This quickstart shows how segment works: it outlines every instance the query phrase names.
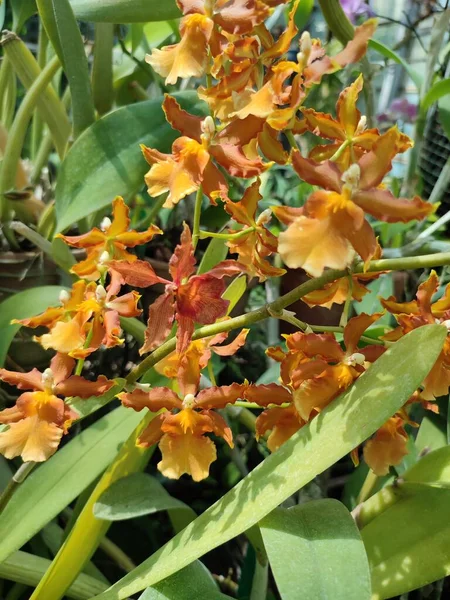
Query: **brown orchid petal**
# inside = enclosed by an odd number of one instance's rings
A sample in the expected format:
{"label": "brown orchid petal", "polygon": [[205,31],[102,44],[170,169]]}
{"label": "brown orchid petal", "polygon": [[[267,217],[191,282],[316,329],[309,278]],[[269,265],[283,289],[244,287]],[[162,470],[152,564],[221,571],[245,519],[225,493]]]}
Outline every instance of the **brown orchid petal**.
{"label": "brown orchid petal", "polygon": [[216,134],[215,139],[217,143],[242,147],[247,145],[251,140],[255,139],[262,130],[264,126],[264,120],[253,115],[250,115],[244,119],[236,120],[232,121],[218,133]]}
{"label": "brown orchid petal", "polygon": [[6,383],[16,387],[20,390],[43,390],[42,373],[35,368],[30,372],[24,373],[9,371],[2,368],[0,371],[0,379]]}
{"label": "brown orchid petal", "polygon": [[[213,339],[211,342],[210,349],[216,354],[220,356],[229,356],[233,355],[243,346],[244,346],[249,329],[242,329],[236,337],[232,342],[226,345],[218,346],[213,344]],[[218,336],[215,337],[218,338]]]}
{"label": "brown orchid petal", "polygon": [[240,202],[235,202],[228,200],[225,205],[225,210],[233,219],[239,223],[250,226],[255,226],[255,217],[259,201],[263,198],[259,191],[261,183],[258,177],[253,184],[247,187]]}
{"label": "brown orchid petal", "polygon": [[192,277],[186,284],[179,286],[177,294],[177,311],[180,316],[189,318],[198,323],[205,324],[213,324],[217,319],[226,315],[229,301],[221,298],[226,286],[223,280],[208,274]]}
{"label": "brown orchid petal", "polygon": [[145,339],[144,344],[139,351],[141,355],[152,350],[166,339],[170,332],[175,316],[175,300],[174,293],[170,291],[162,295],[150,306],[147,327],[145,333]]}
{"label": "brown orchid petal", "polygon": [[85,234],[77,236],[65,236],[61,234],[57,234],[55,237],[63,239],[65,243],[71,246],[78,248],[88,248],[102,244],[106,242],[106,234],[97,228],[93,228],[92,230]]}
{"label": "brown orchid petal", "polygon": [[341,140],[342,142],[346,140],[346,136],[342,124],[328,114],[316,111],[310,108],[303,108],[302,111],[306,124],[309,130],[316,135],[331,140]]}
{"label": "brown orchid petal", "polygon": [[75,360],[67,355],[57,353],[52,359],[50,363],[50,368],[52,372],[55,384],[58,384],[67,379],[72,373],[75,366]]}
{"label": "brown orchid petal", "polygon": [[364,219],[362,226],[358,229],[353,229],[349,228],[343,231],[341,226],[340,228],[342,232],[358,254],[359,254],[365,263],[364,267],[367,268],[368,264],[374,257],[377,251],[377,242],[375,234],[372,228],[368,222]]}
{"label": "brown orchid petal", "polygon": [[392,223],[399,222],[408,222],[415,219],[421,220],[434,212],[436,206],[424,201],[416,195],[411,201],[405,198],[396,198],[390,191],[381,189],[374,188],[363,191],[358,191],[353,197],[354,202],[358,204],[363,210],[378,219],[383,221]]}
{"label": "brown orchid petal", "polygon": [[397,148],[400,138],[400,133],[396,125],[379,137],[379,138],[368,153],[364,154],[358,162],[361,172],[361,176],[359,184],[359,190],[365,190],[378,187],[387,173],[392,169],[392,160],[398,152]]}
{"label": "brown orchid petal", "polygon": [[265,3],[254,0],[230,0],[225,3],[221,3],[220,7],[214,17],[215,23],[221,27],[227,32],[232,34],[239,35],[247,34],[251,33],[256,26],[262,23],[269,16],[269,8]]}
{"label": "brown orchid petal", "polygon": [[282,223],[286,225],[290,225],[299,217],[304,215],[304,208],[302,207],[276,206],[272,206],[271,210],[278,220]]}
{"label": "brown orchid petal", "polygon": [[258,417],[256,423],[256,433],[257,439],[265,435],[267,431],[272,431],[267,440],[267,445],[270,451],[274,452],[284,443],[296,433],[305,423],[299,416],[296,411],[294,406],[289,407],[276,407],[263,411]]}
{"label": "brown orchid petal", "polygon": [[292,395],[290,391],[284,387],[274,383],[269,384],[252,384],[247,387],[244,392],[244,397],[247,401],[255,403],[262,407],[266,407],[270,405],[278,405],[292,402]]}
{"label": "brown orchid petal", "polygon": [[106,348],[111,348],[121,344],[125,341],[120,336],[122,332],[120,325],[120,320],[118,312],[114,310],[109,310],[104,313],[103,318],[103,324],[105,332],[102,342]]}
{"label": "brown orchid petal", "polygon": [[132,392],[123,392],[117,395],[117,396],[125,407],[133,409],[138,412],[145,408],[149,409],[152,412],[157,412],[164,408],[169,410],[182,408],[182,402],[175,392],[166,387],[151,388],[147,391],[136,387]]}
{"label": "brown orchid petal", "polygon": [[0,424],[7,424],[19,421],[25,417],[25,415],[21,409],[16,405],[12,406],[14,407],[3,409],[0,413]]}
{"label": "brown orchid petal", "polygon": [[149,447],[154,445],[158,443],[164,434],[161,428],[163,422],[165,418],[165,414],[161,414],[154,417],[150,423],[144,430],[138,438],[137,441],[137,445],[141,447]]}
{"label": "brown orchid petal", "polygon": [[370,326],[383,316],[383,312],[371,314],[362,313],[355,317],[349,320],[344,330],[344,343],[348,354],[351,354],[357,351],[359,352],[358,343],[361,337]]}
{"label": "brown orchid petal", "polygon": [[209,199],[212,205],[217,205],[216,199],[219,198],[223,200],[227,198],[228,186],[226,179],[224,176],[212,161],[209,161],[203,172],[202,179],[202,189],[204,193]]}
{"label": "brown orchid petal", "polygon": [[131,248],[136,247],[134,246],[145,244],[152,240],[155,235],[158,235],[163,233],[158,227],[154,225],[150,225],[146,231],[139,232],[135,231],[127,231],[116,236],[116,241],[125,246]]}
{"label": "brown orchid petal", "polygon": [[194,255],[194,251],[192,243],[192,237],[190,229],[188,225],[185,222],[183,226],[183,231],[180,238],[180,244],[177,245],[169,263],[169,271],[175,284],[180,285],[183,281],[183,280],[188,278],[194,273],[196,261]]}
{"label": "brown orchid petal", "polygon": [[210,420],[212,432],[217,436],[223,438],[230,448],[234,447],[232,430],[228,425],[224,418],[215,411],[205,411],[203,414],[207,415]]}
{"label": "brown orchid petal", "polygon": [[403,420],[395,415],[378,430],[373,438],[366,442],[363,452],[365,461],[372,470],[378,476],[383,476],[388,474],[390,465],[398,465],[408,453],[407,445],[408,437],[403,427]]}
{"label": "brown orchid petal", "polygon": [[202,132],[201,126],[203,119],[199,117],[190,114],[181,108],[176,99],[168,94],[165,94],[162,107],[166,116],[166,119],[172,127],[172,128],[177,130],[183,135],[195,140],[200,143]]}
{"label": "brown orchid petal", "polygon": [[167,284],[168,281],[158,276],[151,265],[147,261],[137,260],[133,262],[115,261],[110,261],[108,264],[112,277],[114,277],[118,280],[117,275],[120,275],[121,285],[126,284],[132,287],[145,288],[160,283]]}
{"label": "brown orchid petal", "polygon": [[229,144],[217,145],[215,144],[209,147],[209,152],[222,167],[232,176],[244,178],[251,178],[259,175],[271,166],[269,163],[264,164],[260,158],[251,159],[247,158],[240,147]]}
{"label": "brown orchid petal", "polygon": [[112,204],[113,208],[113,219],[111,224],[105,233],[106,236],[111,239],[127,231],[131,222],[129,216],[129,207],[125,203],[122,197],[119,196],[114,199]]}
{"label": "brown orchid petal", "polygon": [[42,326],[50,328],[64,315],[65,308],[59,307],[50,307],[43,313],[34,317],[19,320],[15,319],[11,321],[11,324],[18,324],[22,325],[26,327],[35,328]]}
{"label": "brown orchid petal", "polygon": [[143,311],[137,307],[137,303],[138,303],[141,296],[136,292],[134,291],[107,301],[107,309],[117,312],[121,317],[134,317],[139,316]]}
{"label": "brown orchid petal", "polygon": [[176,352],[180,355],[187,351],[188,347],[191,342],[195,327],[194,321],[191,317],[182,315],[177,311],[175,319],[178,326],[176,336]]}
{"label": "brown orchid petal", "polygon": [[89,381],[78,375],[74,375],[61,382],[55,387],[55,392],[66,397],[73,396],[83,398],[88,398],[92,396],[101,396],[111,389],[115,384],[114,380],[109,380],[101,374],[96,381]]}
{"label": "brown orchid petal", "polygon": [[346,135],[353,137],[358,126],[361,116],[361,114],[356,105],[358,100],[359,95],[363,88],[363,77],[361,73],[354,82],[340,93],[337,103],[336,108],[337,119],[343,128]]}
{"label": "brown orchid petal", "polygon": [[[200,374],[201,370],[205,365],[201,364],[199,359],[201,359],[204,352],[202,352],[199,346],[195,346],[195,342],[189,345],[183,357],[179,361],[179,366],[177,372],[177,376],[180,393],[183,397],[189,394],[195,395],[198,390],[200,382]],[[200,353],[196,351],[200,349]]]}
{"label": "brown orchid petal", "polygon": [[228,386],[213,387],[202,390],[198,393],[195,402],[195,407],[204,409],[223,408],[228,404],[232,404],[244,396],[247,385],[234,383]]}
{"label": "brown orchid petal", "polygon": [[342,174],[335,164],[329,161],[319,164],[312,160],[306,159],[302,157],[299,151],[292,152],[292,163],[299,177],[312,185],[316,185],[325,189],[337,192],[341,190],[342,184],[341,180]]}
{"label": "brown orchid petal", "polygon": [[285,151],[283,146],[278,137],[279,133],[272,127],[265,123],[262,131],[258,135],[258,145],[261,151],[268,160],[275,162],[278,164],[286,164],[289,158],[289,154]]}

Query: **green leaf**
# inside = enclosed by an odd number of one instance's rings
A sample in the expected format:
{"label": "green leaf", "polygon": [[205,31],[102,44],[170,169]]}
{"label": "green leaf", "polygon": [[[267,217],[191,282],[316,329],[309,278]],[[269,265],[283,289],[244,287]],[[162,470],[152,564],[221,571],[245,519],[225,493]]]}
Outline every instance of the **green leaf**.
{"label": "green leaf", "polygon": [[0,30],[3,30],[4,22],[5,22],[6,6],[6,0],[0,0]]}
{"label": "green leaf", "polygon": [[213,579],[204,565],[200,561],[195,561],[194,563],[184,568],[165,580],[148,589],[140,596],[139,600],[191,600],[194,598],[212,600],[225,600],[230,597],[220,593]]}
{"label": "green leaf", "polygon": [[342,503],[332,499],[324,499],[310,502],[287,509],[276,509],[260,522],[261,531],[271,567],[278,589],[283,600],[357,600],[370,600],[371,594],[370,575],[366,553],[359,532],[351,515]]}
{"label": "green leaf", "polygon": [[390,59],[401,65],[407,72],[409,76],[416,86],[419,91],[422,85],[422,79],[420,75],[399,55],[388,47],[378,41],[371,39],[369,42],[369,48],[383,55],[385,58]]}
{"label": "green leaf", "polygon": [[87,560],[95,551],[108,530],[110,523],[96,518],[93,513],[94,504],[104,491],[116,481],[134,472],[143,470],[154,450],[154,446],[145,448],[136,445],[136,440],[154,417],[153,413],[148,413],[144,418],[140,417],[136,426],[120,448],[115,458],[94,488],[73,525],[68,535],[41,581],[31,596],[30,600],[46,600],[50,598],[57,600],[63,597],[65,593],[75,578],[82,570]]}
{"label": "green leaf", "polygon": [[232,281],[225,291],[222,296],[225,300],[229,300],[230,303],[227,310],[227,314],[229,315],[244,294],[247,289],[247,280],[246,276],[239,276]]}
{"label": "green leaf", "polygon": [[419,428],[415,442],[416,448],[419,453],[426,451],[429,452],[447,445],[447,431],[445,419],[441,415],[432,413],[431,411],[426,411]]}
{"label": "green leaf", "polygon": [[[0,563],[0,578],[24,584],[33,587],[37,585],[52,562],[50,560],[21,551],[17,551]],[[93,594],[99,593],[107,588],[107,584],[85,574],[80,574],[67,591],[67,597],[76,600],[89,600]]]}
{"label": "green leaf", "polygon": [[228,248],[226,245],[226,240],[216,238],[212,238],[209,243],[207,248],[203,256],[198,268],[198,274],[202,274],[207,272],[223,260],[224,260],[228,253]]}
{"label": "green leaf", "polygon": [[[296,11],[294,18],[295,23],[301,33],[307,25],[314,7],[315,0],[302,0],[299,5]],[[291,5],[293,4],[291,1]]]}
{"label": "green leaf", "polygon": [[[425,456],[402,477],[405,483],[383,490],[364,504],[371,505],[373,514],[369,523],[361,531],[370,564],[373,593],[373,600],[380,600],[403,594],[409,591],[426,585],[450,574],[450,489],[444,487],[450,485],[450,447],[447,446]],[[444,486],[439,489],[436,485]]]}
{"label": "green leaf", "polygon": [[137,473],[121,479],[110,486],[99,498],[94,506],[94,514],[97,518],[112,521],[120,521],[158,512],[175,510],[188,512],[191,519],[196,517],[195,512],[187,505],[171,496],[155,478],[147,474]]}
{"label": "green leaf", "polygon": [[95,114],[88,65],[83,41],[72,9],[69,0],[37,0],[40,16],[48,36],[62,64],[70,86],[74,136],[77,137],[95,121]]}
{"label": "green leaf", "polygon": [[[118,451],[118,446],[127,439],[142,417],[134,411],[119,407],[80,433],[46,462],[41,465],[21,484],[0,516],[0,538],[2,542],[0,549],[0,562],[23,545],[82,492],[85,488],[101,474]],[[15,525],[11,527],[12,519]]]}
{"label": "green leaf", "polygon": [[[382,275],[377,279],[366,286],[370,291],[370,293],[366,294],[360,302],[354,302],[353,306],[357,314],[365,313],[370,314],[377,312],[383,311],[383,308],[378,297],[387,298],[393,294],[393,282],[392,273],[388,273]],[[376,326],[383,324],[389,324],[391,318],[389,313],[387,313],[376,322]]]}
{"label": "green leaf", "polygon": [[[19,32],[22,28],[27,19],[37,12],[36,4],[36,0],[12,0],[12,2],[10,3],[13,15],[13,28],[15,32]],[[7,5],[5,0],[3,2],[3,6]]]}
{"label": "green leaf", "polygon": [[[55,191],[58,231],[62,231],[80,219],[110,204],[116,195],[128,196],[136,192],[144,185],[143,177],[149,167],[142,156],[139,145],[144,144],[151,147],[156,147],[162,152],[170,151],[171,144],[178,135],[165,120],[160,99],[143,102],[121,108],[107,115],[88,128],[75,142],[62,164]],[[205,111],[205,105],[199,101],[196,92],[182,92],[174,95],[187,111],[199,114]]]}
{"label": "green leaf", "polygon": [[389,348],[349,390],[337,399],[264,461],[230,491],[164,546],[106,592],[98,596],[97,600],[121,600],[169,576],[211,550],[247,530],[299,489],[333,464],[371,435],[406,402],[426,376],[440,353],[447,331],[441,325],[430,325],[410,332]]}
{"label": "green leaf", "polygon": [[10,345],[16,333],[20,329],[21,325],[10,325],[11,319],[22,319],[31,317],[37,315],[42,312],[49,306],[58,305],[59,301],[59,296],[62,286],[44,286],[29,289],[18,293],[4,300],[0,305],[0,328],[1,332],[0,341],[0,366],[3,366]]}
{"label": "green leaf", "polygon": [[103,0],[100,2],[97,0],[70,0],[73,9],[77,19],[86,21],[120,23],[129,23],[155,21],[163,21],[180,17],[180,11],[177,6],[175,0],[166,0],[164,3],[157,0]]}
{"label": "green leaf", "polygon": [[425,111],[442,97],[445,96],[450,95],[450,78],[436,82],[425,95],[420,104],[420,109]]}
{"label": "green leaf", "polygon": [[445,132],[446,136],[450,139],[450,95],[447,95],[442,97],[438,100],[439,120]]}

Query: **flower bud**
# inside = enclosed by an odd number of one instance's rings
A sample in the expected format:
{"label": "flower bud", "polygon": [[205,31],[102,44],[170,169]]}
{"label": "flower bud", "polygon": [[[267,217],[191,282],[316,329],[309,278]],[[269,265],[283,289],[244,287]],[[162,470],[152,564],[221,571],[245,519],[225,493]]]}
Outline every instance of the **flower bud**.
{"label": "flower bud", "polygon": [[272,216],[272,212],[271,209],[265,209],[259,216],[257,220],[257,225],[263,225],[267,223],[271,220]]}
{"label": "flower bud", "polygon": [[54,375],[51,369],[47,368],[42,374],[41,378],[44,389],[51,392],[53,390],[54,382]]}
{"label": "flower bud", "polygon": [[361,173],[359,165],[355,163],[350,166],[342,175],[341,180],[346,184],[353,190],[358,188]]}
{"label": "flower bud", "polygon": [[367,124],[367,117],[364,115],[362,115],[358,123],[357,127],[355,131],[355,136],[359,135],[365,131]]}
{"label": "flower bud", "polygon": [[183,402],[183,407],[186,408],[193,408],[195,404],[195,396],[192,394],[187,394],[184,399]]}
{"label": "flower bud", "polygon": [[70,295],[68,291],[66,290],[61,290],[60,294],[59,295],[59,300],[62,305],[66,304],[70,299]]}
{"label": "flower bud", "polygon": [[100,255],[99,262],[99,263],[103,265],[111,260],[111,256],[110,256],[109,252],[105,251]]}
{"label": "flower bud", "polygon": [[111,227],[112,223],[111,219],[108,217],[104,217],[100,224],[100,229],[104,232],[105,232]]}
{"label": "flower bud", "polygon": [[359,365],[362,366],[366,360],[364,354],[357,352],[355,352],[346,359],[346,363],[351,366]]}
{"label": "flower bud", "polygon": [[95,296],[97,301],[100,302],[104,301],[106,297],[107,294],[105,289],[102,285],[98,285],[95,292]]}
{"label": "flower bud", "polygon": [[214,120],[211,116],[207,116],[202,122],[201,124],[202,136],[202,140],[208,143],[210,142],[214,134],[216,129]]}

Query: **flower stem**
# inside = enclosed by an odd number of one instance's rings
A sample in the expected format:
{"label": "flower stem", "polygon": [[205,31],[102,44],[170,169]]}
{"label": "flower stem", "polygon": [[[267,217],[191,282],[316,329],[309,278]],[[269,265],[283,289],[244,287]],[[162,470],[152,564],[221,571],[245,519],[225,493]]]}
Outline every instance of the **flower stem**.
{"label": "flower stem", "polygon": [[343,143],[333,155],[329,160],[334,162],[338,160],[342,155],[346,149],[350,144],[350,140],[345,140]]}
{"label": "flower stem", "polygon": [[2,512],[10,500],[16,489],[26,478],[32,470],[36,465],[36,462],[24,462],[19,468],[16,472],[11,479],[3,492],[0,497],[0,513]]}
{"label": "flower stem", "polygon": [[[344,277],[348,276],[348,269],[329,269],[324,272],[322,276],[310,280],[298,286],[272,303],[242,315],[217,323],[201,327],[194,332],[192,340],[199,339],[239,328],[243,328],[268,318],[274,313],[279,313],[284,309],[311,292],[322,288],[327,284]],[[450,265],[450,252],[426,255],[376,260],[369,263],[368,268],[364,271],[364,263],[359,263],[353,269],[353,274],[365,272],[374,272],[394,270],[422,269]],[[167,341],[154,351],[130,372],[127,378],[127,384],[133,384],[149,369],[172,352],[175,348],[176,341],[174,338]]]}
{"label": "flower stem", "polygon": [[247,227],[235,233],[228,233],[230,234],[222,233],[218,233],[206,231],[199,231],[199,239],[213,238],[227,240],[236,240],[240,238],[244,237],[255,229]]}
{"label": "flower stem", "polygon": [[[81,374],[85,361],[84,357],[80,359],[79,358],[75,369],[75,375],[81,375]],[[89,348],[89,346],[92,340],[93,334],[93,326],[92,326],[88,334],[83,347],[84,349]]]}
{"label": "flower stem", "polygon": [[193,225],[192,244],[195,251],[200,235],[200,223],[202,206],[203,196],[203,191],[201,185],[197,192],[195,202],[194,216]]}
{"label": "flower stem", "polygon": [[295,139],[294,135],[291,130],[285,130],[284,133],[291,146],[293,150],[299,150],[297,143]]}

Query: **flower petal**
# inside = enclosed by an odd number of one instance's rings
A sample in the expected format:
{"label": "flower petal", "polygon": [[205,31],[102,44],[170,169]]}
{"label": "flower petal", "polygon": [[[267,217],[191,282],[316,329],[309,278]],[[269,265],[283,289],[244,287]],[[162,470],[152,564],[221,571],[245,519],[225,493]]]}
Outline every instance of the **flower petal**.
{"label": "flower petal", "polygon": [[157,466],[158,470],[165,476],[172,479],[178,479],[185,473],[192,476],[193,480],[198,482],[208,477],[211,463],[215,461],[217,456],[215,445],[209,438],[202,436],[194,435],[190,433],[185,433],[187,434],[174,436],[166,433],[158,444],[162,454],[162,459]]}
{"label": "flower petal", "polygon": [[162,107],[166,116],[166,119],[172,127],[174,129],[178,130],[182,135],[195,140],[201,144],[202,131],[201,126],[203,119],[200,117],[192,115],[182,109],[176,99],[168,94],[165,93]]}
{"label": "flower petal", "polygon": [[358,343],[361,337],[368,328],[380,318],[382,317],[384,313],[380,312],[371,315],[364,313],[359,314],[359,315],[350,319],[344,329],[344,343],[348,354],[351,354],[358,350]]}
{"label": "flower petal", "polygon": [[357,128],[361,117],[361,113],[356,106],[359,95],[363,88],[364,81],[361,73],[354,82],[340,93],[339,98],[337,102],[336,109],[337,118],[347,135],[353,137]]}
{"label": "flower petal", "polygon": [[68,354],[78,349],[83,347],[86,337],[82,326],[76,318],[74,318],[67,322],[58,321],[49,333],[43,335],[35,339],[46,349],[53,349],[58,352],[64,354]]}
{"label": "flower petal", "polygon": [[209,152],[222,167],[231,175],[236,177],[247,178],[256,177],[271,166],[270,163],[263,163],[260,158],[248,159],[240,147],[229,144],[214,144],[209,148]]}
{"label": "flower petal", "polygon": [[278,405],[292,402],[292,395],[290,391],[284,387],[274,383],[269,384],[250,385],[245,389],[244,396],[247,401],[258,404],[259,406],[266,407],[270,405]]}
{"label": "flower petal", "polygon": [[307,126],[309,130],[316,135],[327,139],[345,141],[346,137],[342,124],[326,113],[318,112],[311,108],[303,108],[302,111]]}
{"label": "flower petal", "polygon": [[233,341],[227,345],[223,345],[219,346],[211,344],[210,349],[216,354],[220,356],[229,356],[233,355],[243,346],[244,346],[249,329],[242,329]]}
{"label": "flower petal", "polygon": [[155,416],[150,423],[141,434],[137,440],[136,445],[143,447],[150,447],[159,442],[164,433],[161,428],[162,424],[165,419],[165,414],[161,414]]}
{"label": "flower petal", "polygon": [[8,430],[0,433],[0,453],[9,459],[21,456],[24,462],[42,462],[48,459],[57,449],[63,434],[63,430],[55,424],[40,420],[38,415],[26,418],[16,423],[11,423]]}
{"label": "flower petal", "polygon": [[150,351],[163,342],[169,334],[175,317],[175,298],[173,292],[167,292],[162,295],[150,306],[147,327],[145,333],[145,339],[144,344],[139,351],[141,355]]}
{"label": "flower petal", "polygon": [[92,396],[101,396],[111,389],[115,384],[114,380],[109,380],[103,375],[99,376],[96,381],[89,381],[82,377],[74,374],[64,381],[60,382],[55,388],[55,392],[66,397],[73,396],[83,398],[88,398]]}
{"label": "flower petal", "polygon": [[338,192],[341,190],[342,184],[341,180],[342,174],[338,168],[333,162],[329,161],[319,164],[314,161],[302,157],[299,151],[292,152],[292,163],[295,170],[301,179],[313,185],[316,185],[325,189]]}
{"label": "flower petal", "polygon": [[112,275],[120,274],[120,281],[121,285],[126,284],[132,287],[145,288],[160,283],[166,284],[168,281],[158,276],[152,266],[147,261],[137,260],[133,262],[119,261],[111,261],[107,264]]}
{"label": "flower petal", "polygon": [[232,404],[244,396],[244,393],[247,385],[234,383],[228,386],[221,386],[219,387],[215,386],[200,391],[197,395],[195,402],[195,407],[204,409],[223,408],[228,404]]}
{"label": "flower petal", "polygon": [[75,360],[67,355],[59,353],[57,353],[52,359],[50,363],[50,368],[53,374],[54,382],[56,385],[67,379],[71,374],[75,366]]}
{"label": "flower petal", "polygon": [[185,284],[179,286],[177,293],[177,312],[180,316],[189,318],[198,323],[205,324],[213,324],[217,319],[226,315],[229,302],[221,297],[225,289],[225,284],[223,280],[208,274],[193,277]]}
{"label": "flower petal", "polygon": [[171,258],[169,264],[169,271],[175,284],[180,285],[184,279],[189,278],[194,273],[196,261],[194,255],[194,251],[192,243],[192,237],[190,229],[188,225],[184,222],[183,227],[183,231],[180,238],[180,244],[177,245]]}
{"label": "flower petal", "polygon": [[353,197],[354,202],[358,204],[363,210],[380,220],[391,223],[400,222],[408,222],[416,219],[420,221],[435,211],[435,206],[428,202],[423,201],[420,197],[416,196],[411,200],[404,198],[396,198],[390,191],[376,188],[372,188],[364,191],[358,191]]}
{"label": "flower petal", "polygon": [[133,409],[138,412],[145,408],[149,409],[152,412],[157,412],[164,408],[169,410],[182,408],[182,402],[175,392],[166,387],[160,387],[152,388],[147,391],[137,387],[131,392],[123,392],[117,395],[125,407]]}
{"label": "flower petal", "polygon": [[271,452],[275,452],[278,448],[298,431],[305,423],[299,416],[293,405],[289,407],[276,407],[265,410],[259,415],[256,421],[256,435],[257,439],[265,435],[267,431],[272,431],[267,440],[267,445]]}
{"label": "flower petal", "polygon": [[122,197],[119,196],[114,199],[112,204],[113,208],[113,220],[111,225],[106,232],[106,236],[110,239],[114,238],[120,234],[126,232],[128,229],[130,224],[129,211],[129,207],[125,203]]}
{"label": "flower petal", "polygon": [[9,371],[2,368],[0,371],[0,379],[6,383],[16,387],[20,390],[43,390],[42,373],[35,368],[31,371],[25,373]]}

